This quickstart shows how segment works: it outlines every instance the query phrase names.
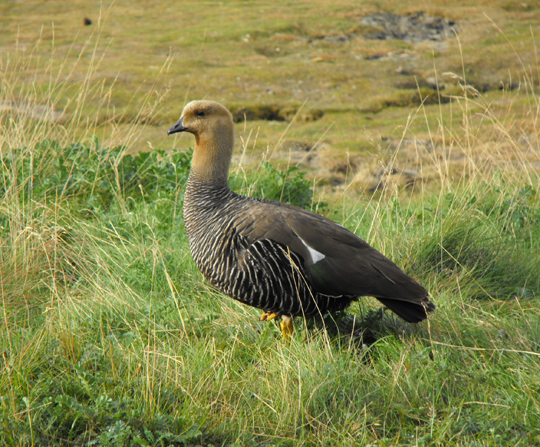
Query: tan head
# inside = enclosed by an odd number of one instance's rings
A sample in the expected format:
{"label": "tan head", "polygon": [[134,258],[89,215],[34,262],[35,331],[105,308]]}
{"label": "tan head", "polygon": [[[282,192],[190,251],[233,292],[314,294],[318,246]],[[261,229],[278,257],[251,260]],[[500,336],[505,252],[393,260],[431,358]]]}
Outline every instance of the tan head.
{"label": "tan head", "polygon": [[169,135],[179,132],[189,132],[195,136],[196,144],[194,151],[191,171],[198,179],[215,183],[226,182],[234,144],[234,127],[231,113],[223,106],[217,102],[202,100],[204,101],[193,101],[186,105],[180,118],[175,125],[168,130]]}

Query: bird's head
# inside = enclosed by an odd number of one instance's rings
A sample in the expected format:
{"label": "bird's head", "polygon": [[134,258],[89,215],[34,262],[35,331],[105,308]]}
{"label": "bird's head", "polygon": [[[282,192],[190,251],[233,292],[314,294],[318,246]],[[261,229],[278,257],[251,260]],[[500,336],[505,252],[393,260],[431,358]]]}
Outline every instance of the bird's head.
{"label": "bird's head", "polygon": [[232,116],[228,110],[220,104],[212,101],[203,100],[199,101],[193,101],[186,105],[179,120],[168,131],[168,135],[180,132],[188,132],[193,134],[197,139],[201,137],[211,137],[215,138],[227,134],[233,134],[233,121]]}
{"label": "bird's head", "polygon": [[186,105],[179,120],[168,131],[168,135],[180,132],[189,132],[195,136],[196,144],[193,157],[192,168],[198,175],[217,181],[227,177],[234,143],[234,127],[231,113],[222,105],[213,101],[202,100],[193,101]]}

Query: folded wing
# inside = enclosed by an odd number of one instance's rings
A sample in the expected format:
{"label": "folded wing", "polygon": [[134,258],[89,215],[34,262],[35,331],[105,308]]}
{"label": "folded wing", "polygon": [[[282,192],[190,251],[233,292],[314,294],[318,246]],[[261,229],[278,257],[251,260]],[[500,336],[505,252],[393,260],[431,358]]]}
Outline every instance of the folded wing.
{"label": "folded wing", "polygon": [[429,300],[427,290],[406,274],[394,263],[349,230],[326,218],[299,208],[277,202],[262,202],[255,206],[251,207],[245,220],[239,219],[239,232],[250,241],[265,239],[273,240],[288,247],[302,258],[312,288],[318,292],[326,295],[373,296],[405,320],[409,322],[417,322],[427,318],[427,312],[434,310],[435,306]]}

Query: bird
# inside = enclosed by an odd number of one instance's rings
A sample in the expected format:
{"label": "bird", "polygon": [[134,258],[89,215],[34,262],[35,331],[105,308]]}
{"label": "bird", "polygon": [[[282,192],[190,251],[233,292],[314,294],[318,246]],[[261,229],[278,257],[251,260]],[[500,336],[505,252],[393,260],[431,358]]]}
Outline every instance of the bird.
{"label": "bird", "polygon": [[185,189],[183,213],[191,254],[202,275],[215,287],[234,299],[263,311],[261,320],[281,320],[281,332],[286,339],[293,334],[293,317],[307,318],[343,310],[362,296],[372,296],[404,320],[411,323],[417,323],[427,318],[427,313],[436,309],[427,290],[415,280],[402,271],[397,265],[351,231],[327,218],[296,206],[266,199],[243,196],[232,191],[227,184],[234,146],[234,126],[232,116],[228,109],[219,103],[207,100],[191,101],[185,106],[179,119],[168,131],[168,135],[184,132],[191,133],[195,139],[190,171]]}

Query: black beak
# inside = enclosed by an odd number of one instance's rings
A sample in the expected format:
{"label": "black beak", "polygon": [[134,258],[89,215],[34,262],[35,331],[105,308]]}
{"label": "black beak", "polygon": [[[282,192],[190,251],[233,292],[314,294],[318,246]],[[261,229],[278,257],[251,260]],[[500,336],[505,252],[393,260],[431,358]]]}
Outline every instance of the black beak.
{"label": "black beak", "polygon": [[167,131],[168,135],[169,135],[180,132],[186,131],[189,129],[188,128],[183,126],[183,117],[182,117]]}

